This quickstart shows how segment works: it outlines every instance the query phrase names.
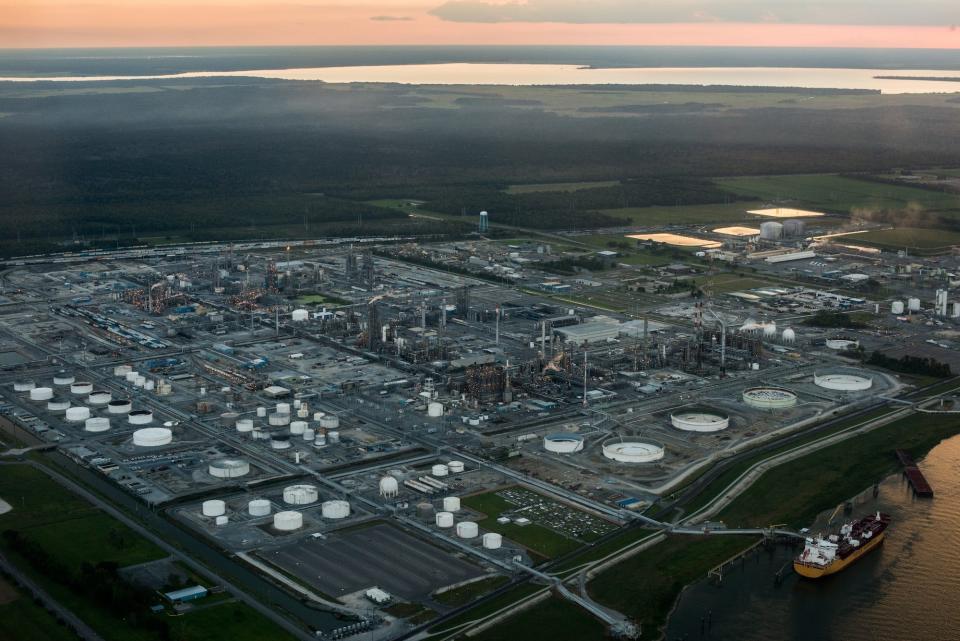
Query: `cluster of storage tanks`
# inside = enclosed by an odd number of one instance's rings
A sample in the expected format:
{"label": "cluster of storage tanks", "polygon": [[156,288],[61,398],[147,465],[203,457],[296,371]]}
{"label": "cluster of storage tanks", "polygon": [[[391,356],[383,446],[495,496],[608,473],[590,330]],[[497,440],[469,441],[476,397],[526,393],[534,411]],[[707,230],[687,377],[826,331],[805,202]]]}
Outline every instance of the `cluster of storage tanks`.
{"label": "cluster of storage tanks", "polygon": [[[135,411],[129,399],[114,399],[112,392],[95,389],[92,382],[76,380],[72,374],[62,371],[53,377],[53,387],[38,386],[32,381],[19,381],[14,383],[14,392],[27,393],[30,400],[37,403],[44,403],[47,411],[62,415],[67,423],[83,423],[85,431],[93,433],[107,432],[111,427],[111,415],[117,418],[125,417],[128,424],[138,426],[149,426],[154,420],[153,412],[143,409]],[[138,446],[151,447],[169,444],[172,440],[172,432],[165,428],[144,428],[134,432],[133,443]],[[133,373],[129,366],[119,366],[128,376]],[[108,416],[98,416],[95,412],[103,412]]]}
{"label": "cluster of storage tanks", "polygon": [[118,365],[114,367],[113,373],[116,377],[123,378],[126,382],[134,387],[148,391],[155,392],[159,395],[169,395],[172,390],[171,384],[163,379],[157,380],[150,378],[136,370],[129,365]]}
{"label": "cluster of storage tanks", "polygon": [[[339,429],[341,421],[337,415],[318,412],[312,413],[313,426],[309,420],[311,416],[308,405],[296,399],[292,404],[283,402],[278,404],[271,410],[263,406],[256,408],[256,418],[236,418],[235,427],[240,436],[249,436],[255,440],[265,440],[269,442],[272,449],[280,450],[292,448],[294,441],[300,440],[305,444],[320,448],[324,447],[329,443],[337,443],[340,439]],[[233,419],[239,415],[229,414]]]}
{"label": "cluster of storage tanks", "polygon": [[[456,521],[455,513],[461,511],[461,502],[458,496],[449,496],[442,499],[442,511],[435,513],[434,522],[437,527],[443,529],[453,529],[457,537],[463,539],[476,539],[479,535],[479,527],[476,522],[468,520]],[[494,532],[487,532],[481,538],[482,546],[487,549],[499,549],[502,545],[502,535]]]}
{"label": "cluster of storage tanks", "polygon": [[[249,516],[258,518],[267,517],[273,514],[273,527],[280,531],[293,531],[303,527],[303,513],[291,508],[315,504],[319,499],[319,493],[316,486],[305,484],[297,484],[285,487],[282,494],[282,502],[290,507],[273,513],[273,502],[264,498],[258,498],[248,501],[246,510]],[[338,520],[347,518],[352,512],[348,501],[335,499],[322,502],[320,506],[320,512],[323,519]],[[227,503],[219,498],[203,501],[201,508],[202,516],[215,519],[216,525],[222,525],[228,522],[226,514]],[[236,459],[229,463],[239,463]],[[225,467],[235,468],[234,464]]]}

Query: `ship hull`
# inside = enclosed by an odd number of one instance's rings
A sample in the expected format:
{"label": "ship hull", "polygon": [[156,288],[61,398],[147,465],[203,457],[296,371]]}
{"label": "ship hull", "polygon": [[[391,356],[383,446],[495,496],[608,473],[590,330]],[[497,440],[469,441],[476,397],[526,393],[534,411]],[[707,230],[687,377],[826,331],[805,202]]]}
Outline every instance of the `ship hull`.
{"label": "ship hull", "polygon": [[872,550],[882,544],[885,533],[881,533],[866,544],[859,548],[844,559],[838,559],[826,566],[821,567],[803,563],[798,561],[794,561],[794,569],[800,575],[806,578],[815,579],[837,573],[845,569]]}

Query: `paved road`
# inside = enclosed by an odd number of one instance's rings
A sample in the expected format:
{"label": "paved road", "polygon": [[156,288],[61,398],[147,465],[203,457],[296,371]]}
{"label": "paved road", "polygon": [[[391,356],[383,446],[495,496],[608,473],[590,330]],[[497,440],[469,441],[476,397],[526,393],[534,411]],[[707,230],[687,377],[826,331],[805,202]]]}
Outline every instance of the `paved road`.
{"label": "paved road", "polygon": [[11,576],[22,586],[31,593],[31,596],[40,600],[48,610],[64,621],[76,632],[78,636],[86,641],[104,641],[101,636],[71,611],[62,605],[28,576],[10,563],[0,553],[0,567]]}

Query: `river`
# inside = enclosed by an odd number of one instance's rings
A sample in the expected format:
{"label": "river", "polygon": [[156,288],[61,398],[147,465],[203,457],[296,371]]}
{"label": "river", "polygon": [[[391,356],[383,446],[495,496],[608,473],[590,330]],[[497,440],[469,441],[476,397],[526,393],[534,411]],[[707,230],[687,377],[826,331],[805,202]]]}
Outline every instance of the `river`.
{"label": "river", "polygon": [[878,498],[867,491],[857,499],[856,516],[880,509],[894,517],[883,546],[837,575],[817,581],[803,580],[791,571],[781,585],[775,585],[774,576],[777,570],[790,560],[797,550],[786,546],[760,552],[729,570],[720,586],[703,581],[685,590],[667,627],[667,639],[759,641],[780,640],[809,641],[944,641],[960,638],[960,437],[955,437],[935,447],[919,465],[936,492],[935,499],[916,499],[900,473],[881,482]]}
{"label": "river", "polygon": [[914,93],[951,93],[960,91],[960,82],[952,81],[891,79],[876,76],[960,77],[958,71],[776,67],[655,67],[599,68],[566,64],[531,64],[449,63],[445,64],[414,64],[236,70],[232,71],[194,71],[182,73],[151,75],[65,75],[0,77],[1,82],[73,82],[118,81],[222,77],[245,77],[337,83],[363,82],[432,85],[599,85],[610,84],[633,85],[665,84],[676,85],[722,85],[745,86],[861,89],[879,90],[887,94]]}

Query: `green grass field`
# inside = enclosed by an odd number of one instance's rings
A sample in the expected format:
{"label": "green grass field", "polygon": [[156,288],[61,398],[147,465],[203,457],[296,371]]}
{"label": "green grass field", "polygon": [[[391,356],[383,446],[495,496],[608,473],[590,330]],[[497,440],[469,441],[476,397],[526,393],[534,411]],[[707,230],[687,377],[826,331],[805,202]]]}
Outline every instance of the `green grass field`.
{"label": "green grass field", "polygon": [[233,641],[294,641],[293,636],[277,627],[274,623],[244,604],[237,602],[229,602],[191,612],[178,617],[171,617],[167,620],[171,628],[172,638],[178,641],[209,641],[213,639],[229,639]]}
{"label": "green grass field", "polygon": [[506,584],[509,580],[506,576],[500,575],[496,575],[487,578],[472,582],[466,585],[443,592],[434,596],[433,600],[440,603],[451,606],[459,606],[465,604]]}
{"label": "green grass field", "polygon": [[832,175],[784,175],[779,176],[744,177],[717,179],[717,184],[733,193],[757,198],[767,201],[794,201],[804,207],[846,213],[858,208],[889,209],[900,209],[916,205],[928,210],[947,211],[960,209],[960,196],[906,186],[892,185]]}
{"label": "green grass field", "polygon": [[515,641],[519,639],[543,639],[547,638],[582,641],[601,640],[607,638],[604,624],[560,596],[553,596],[529,609],[522,612],[511,618],[509,626],[496,626],[469,638],[478,641]]}
{"label": "green grass field", "polygon": [[0,639],[12,641],[30,641],[34,640],[53,641],[76,641],[77,637],[57,622],[54,616],[4,579],[0,578]]}
{"label": "green grass field", "polygon": [[583,544],[577,541],[536,523],[524,526],[512,524],[499,524],[496,520],[501,513],[515,510],[516,506],[492,492],[463,497],[463,504],[473,510],[483,513],[485,517],[477,522],[483,530],[497,532],[511,540],[524,546],[540,557],[549,559],[564,554],[580,547]]}
{"label": "green grass field", "polygon": [[947,230],[903,227],[903,228],[869,231],[839,238],[837,242],[848,242],[852,244],[862,244],[894,250],[899,249],[905,249],[922,253],[948,251],[953,245],[960,245],[960,232]]}

